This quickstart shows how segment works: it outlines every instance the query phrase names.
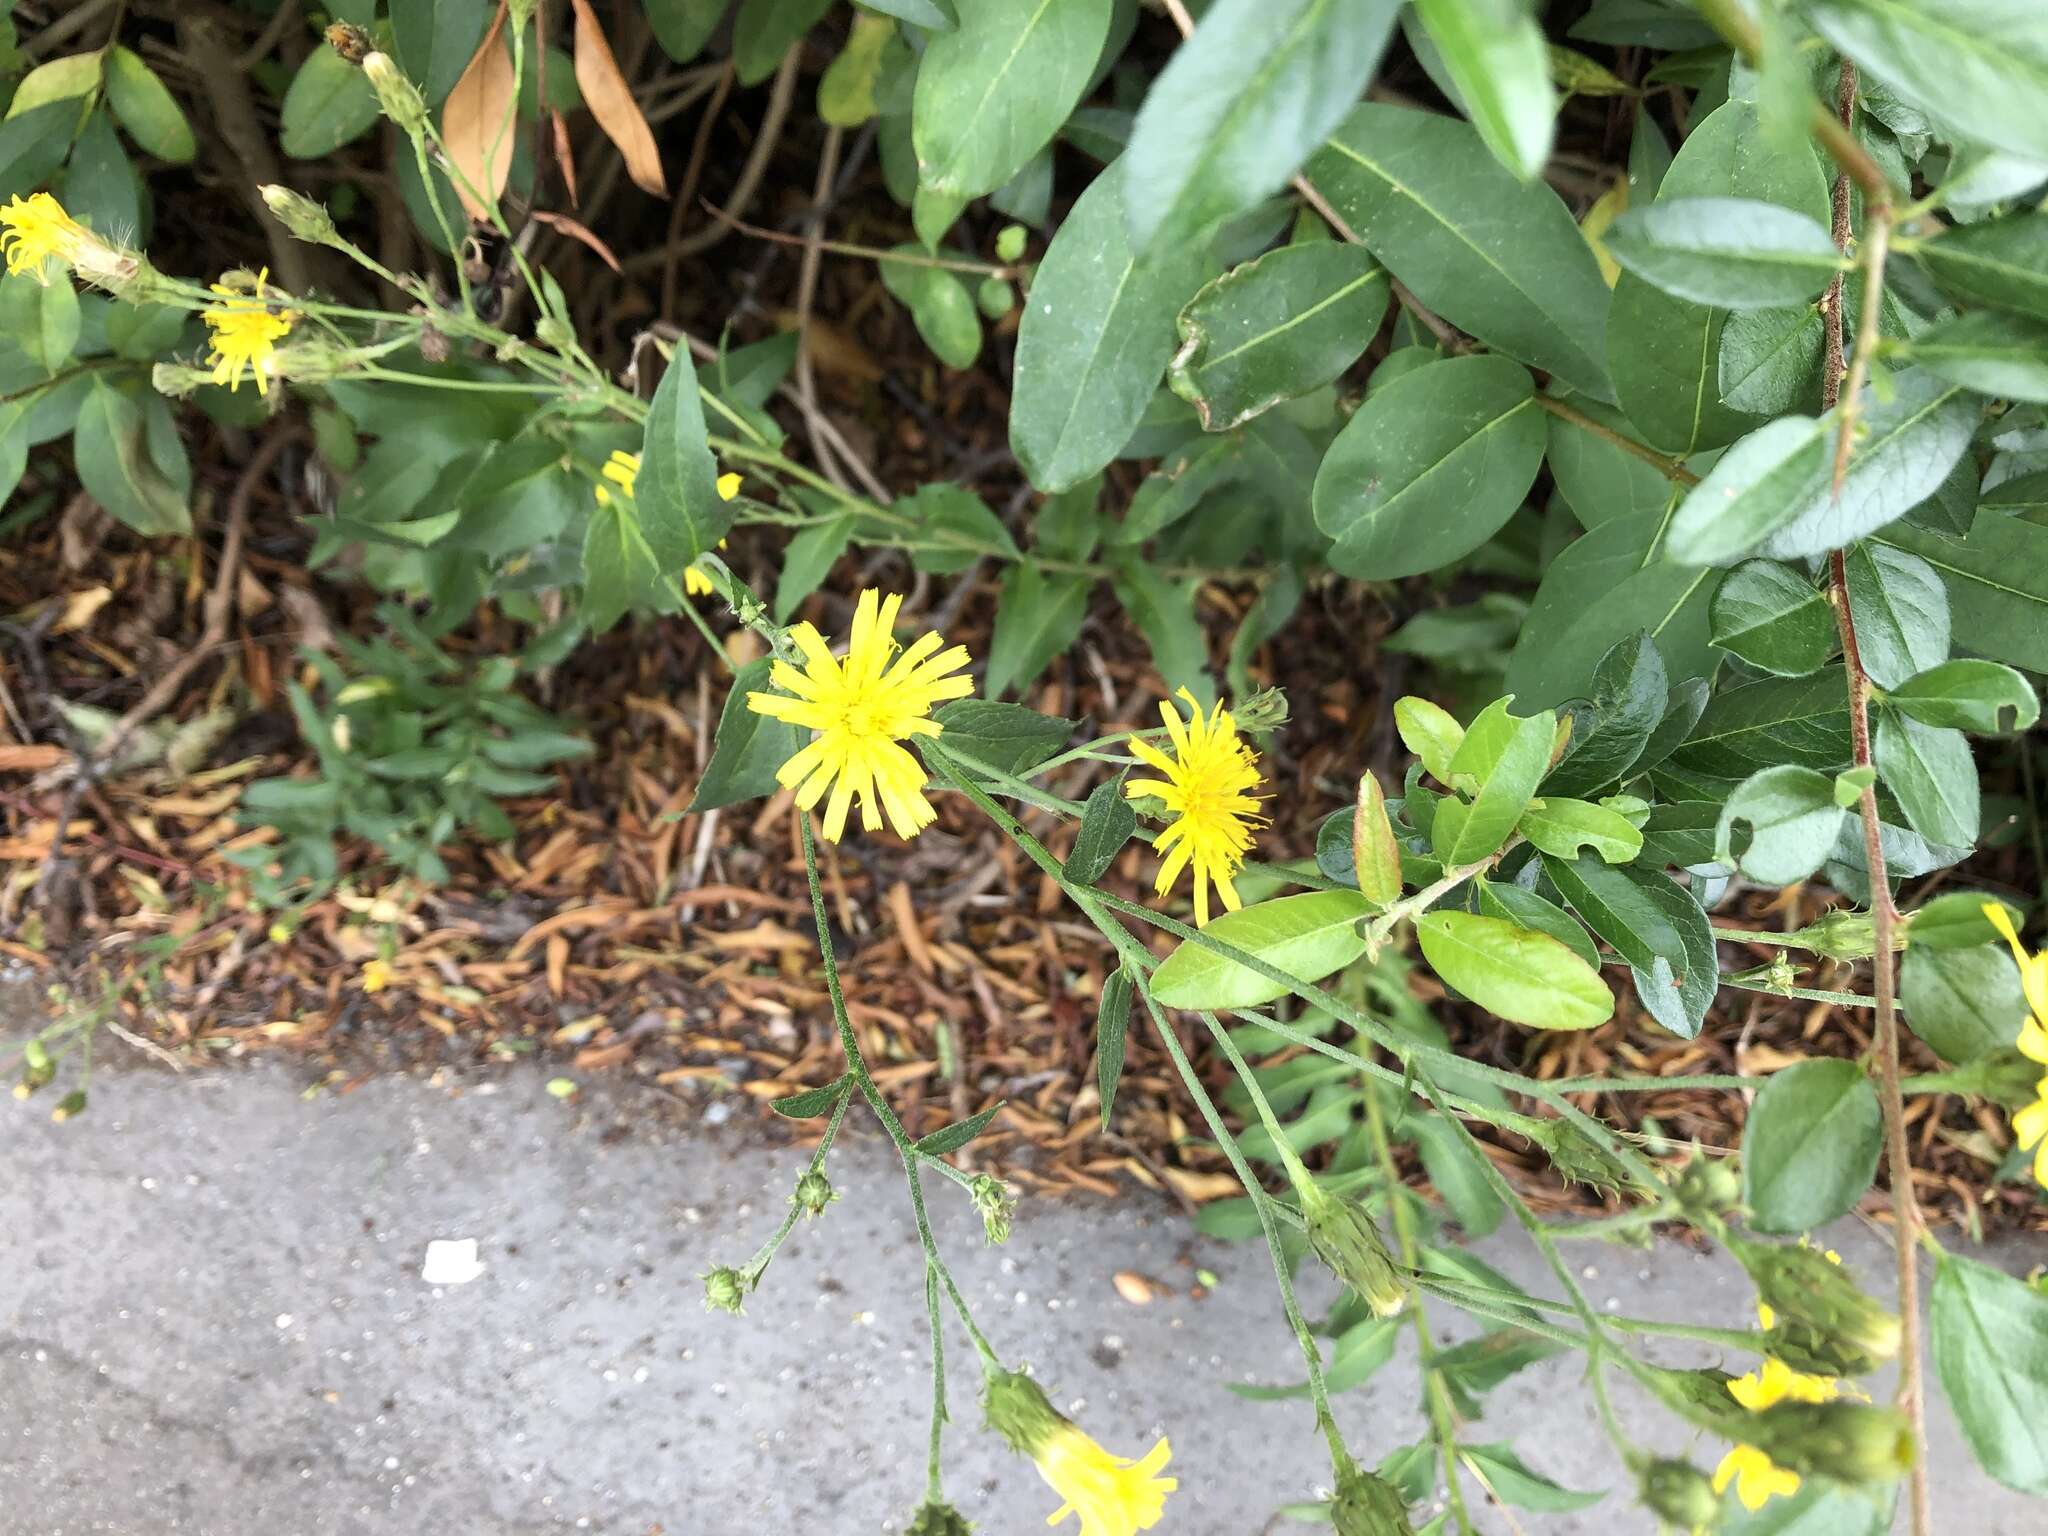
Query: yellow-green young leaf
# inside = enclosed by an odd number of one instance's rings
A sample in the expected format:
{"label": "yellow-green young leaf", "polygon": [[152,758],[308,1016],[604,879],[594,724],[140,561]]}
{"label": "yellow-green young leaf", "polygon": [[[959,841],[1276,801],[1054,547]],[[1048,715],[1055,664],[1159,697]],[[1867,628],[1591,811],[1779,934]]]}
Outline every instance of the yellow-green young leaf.
{"label": "yellow-green young leaf", "polygon": [[1757,1094],[1743,1137],[1743,1197],[1756,1230],[1778,1233],[1806,1232],[1844,1215],[1868,1187],[1874,1174],[1881,1141],[1881,1113],[1875,1091],[1863,1070],[1853,1062],[1832,1059],[1801,1062],[1774,1075]]}
{"label": "yellow-green young leaf", "polygon": [[1540,851],[1562,858],[1576,858],[1581,848],[1590,847],[1608,864],[1630,863],[1642,852],[1642,832],[1618,811],[1585,801],[1559,797],[1548,797],[1531,803],[1518,824],[1521,834]]}
{"label": "yellow-green young leaf", "polygon": [[875,87],[885,47],[895,33],[895,22],[890,18],[856,13],[845,46],[820,78],[818,89],[818,113],[823,121],[837,127],[858,127],[877,114]]}
{"label": "yellow-green young leaf", "polygon": [[1558,939],[1502,919],[1452,911],[1434,911],[1417,920],[1417,934],[1425,959],[1442,980],[1499,1018],[1530,1027],[1567,1030],[1592,1028],[1612,1016],[1614,997],[1596,970]]}
{"label": "yellow-green young leaf", "polygon": [[[1372,915],[1375,906],[1357,891],[1331,890],[1280,898],[1217,917],[1202,931],[1204,939],[1240,950],[1303,984],[1311,984],[1357,959],[1366,947],[1358,931],[1359,920]],[[1289,993],[1289,985],[1191,939],[1183,941],[1155,971],[1151,990],[1156,1000],[1167,1007],[1213,1010],[1253,1007]]]}
{"label": "yellow-green young leaf", "polygon": [[106,51],[105,81],[108,104],[136,144],[147,152],[172,163],[188,163],[196,154],[196,142],[188,120],[167,87],[140,56],[120,44]]}
{"label": "yellow-green young leaf", "polygon": [[1635,95],[1637,90],[1595,60],[1582,53],[1553,44],[1547,50],[1551,79],[1567,94],[1598,96]]}
{"label": "yellow-green young leaf", "polygon": [[2001,943],[2000,935],[1984,914],[1986,905],[2002,909],[2017,932],[2023,917],[2014,905],[1981,891],[1957,891],[1938,895],[1908,915],[1910,945],[1926,948],[1948,950],[1969,949]]}
{"label": "yellow-green young leaf", "polygon": [[1449,713],[1429,700],[1416,696],[1405,696],[1396,701],[1394,712],[1396,727],[1404,745],[1420,760],[1425,770],[1440,783],[1449,785],[1450,763],[1464,739],[1465,731]]}
{"label": "yellow-green young leaf", "polygon": [[1353,856],[1359,890],[1380,908],[1389,905],[1400,896],[1402,885],[1399,849],[1387,815],[1383,793],[1375,775],[1369,770],[1361,774],[1351,832]]}
{"label": "yellow-green young leaf", "polygon": [[1931,1314],[1932,1353],[1943,1388],[1978,1463],[2002,1484],[2033,1494],[2048,1494],[2048,1295],[2023,1281],[1972,1260],[1950,1255],[1941,1259],[1932,1289]]}
{"label": "yellow-green young leaf", "polygon": [[1474,722],[1449,766],[1454,780],[1475,782],[1479,786],[1468,813],[1445,824],[1439,807],[1439,822],[1431,834],[1438,851],[1450,865],[1468,864],[1495,852],[1513,831],[1549,767],[1558,721],[1549,709],[1520,719],[1507,714],[1505,698],[1488,707]]}
{"label": "yellow-green young leaf", "polygon": [[21,81],[5,116],[11,118],[55,101],[84,96],[98,87],[102,77],[102,53],[96,50],[49,61],[30,71]]}

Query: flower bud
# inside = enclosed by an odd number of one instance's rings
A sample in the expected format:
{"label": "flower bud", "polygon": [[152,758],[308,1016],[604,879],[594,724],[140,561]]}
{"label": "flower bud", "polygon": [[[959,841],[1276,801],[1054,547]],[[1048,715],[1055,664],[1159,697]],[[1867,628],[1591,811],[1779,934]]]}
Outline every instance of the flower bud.
{"label": "flower bud", "polygon": [[1677,1175],[1673,1192],[1686,1220],[1695,1225],[1701,1225],[1719,1218],[1736,1205],[1740,1197],[1740,1178],[1730,1160],[1710,1156],[1695,1144],[1693,1155]]}
{"label": "flower bud", "polygon": [[1325,1192],[1304,1173],[1294,1179],[1312,1248],[1333,1274],[1359,1295],[1377,1317],[1391,1317],[1402,1311],[1408,1299],[1406,1288],[1396,1272],[1392,1258],[1372,1218],[1353,1200]]}
{"label": "flower bud", "polygon": [[790,1202],[808,1218],[814,1218],[822,1214],[828,1205],[840,1197],[823,1173],[815,1169],[808,1169],[798,1179]]}
{"label": "flower bud", "polygon": [[982,1402],[987,1426],[1004,1439],[1016,1453],[1032,1458],[1064,1421],[1035,1381],[1021,1372],[1011,1372],[999,1366],[986,1366]]}
{"label": "flower bud", "polygon": [[159,362],[152,368],[151,379],[155,391],[169,398],[184,398],[200,387],[211,382],[212,376],[211,370],[178,363]]}
{"label": "flower bud", "polygon": [[1694,1532],[1710,1529],[1717,1519],[1721,1502],[1707,1476],[1687,1462],[1679,1459],[1656,1459],[1639,1468],[1638,1500],[1663,1521],[1681,1531]]}
{"label": "flower bud", "polygon": [[1289,717],[1288,701],[1284,692],[1277,688],[1265,688],[1257,691],[1236,703],[1231,712],[1238,727],[1247,732],[1265,732],[1275,730],[1286,724]]}
{"label": "flower bud", "polygon": [[1635,1189],[1639,1181],[1622,1165],[1567,1120],[1530,1118],[1516,1121],[1514,1128],[1541,1148],[1557,1173],[1567,1180],[1618,1194]]}
{"label": "flower bud", "polygon": [[372,86],[384,113],[408,136],[416,138],[423,134],[427,121],[427,109],[418,89],[389,56],[379,51],[367,54],[362,60],[362,69]]}
{"label": "flower bud", "polygon": [[338,235],[331,216],[324,205],[288,187],[278,184],[265,184],[260,189],[265,205],[294,238],[320,245],[338,244]]}
{"label": "flower bud", "polygon": [[1360,1469],[1354,1464],[1339,1471],[1331,1515],[1337,1536],[1413,1536],[1405,1502],[1397,1489],[1376,1474]]}
{"label": "flower bud", "polygon": [[1663,1402],[1686,1421],[1735,1439],[1745,1435],[1752,1416],[1738,1406],[1728,1390],[1733,1378],[1729,1373],[1712,1368],[1690,1369],[1664,1368],[1645,1364],[1640,1377]]}
{"label": "flower bud", "polygon": [[906,1536],[971,1536],[973,1526],[949,1504],[929,1502],[921,1506],[906,1531]]}
{"label": "flower bud", "polygon": [[1000,1245],[1006,1242],[1011,1232],[1014,1205],[1002,1183],[990,1175],[980,1174],[973,1179],[969,1189],[971,1201],[983,1220],[986,1239],[991,1245]]}
{"label": "flower bud", "polygon": [[[1874,920],[1870,913],[1835,908],[1789,937],[1813,952],[1837,961],[1848,961],[1870,957],[1875,953],[1876,945]],[[1894,948],[1904,948],[1906,928],[1901,924],[1894,938]]]}
{"label": "flower bud", "polygon": [[739,1315],[743,1313],[743,1301],[753,1286],[744,1272],[729,1266],[717,1266],[703,1276],[706,1310],[720,1310]]}
{"label": "flower bud", "polygon": [[1759,1291],[1761,1317],[1769,1333],[1768,1352],[1796,1370],[1829,1376],[1859,1375],[1896,1356],[1901,1345],[1901,1320],[1864,1292],[1838,1262],[1820,1249],[1804,1245],[1776,1245],[1739,1241],[1730,1245]]}
{"label": "flower bud", "polygon": [[1813,1475],[1853,1485],[1893,1481],[1910,1468],[1915,1460],[1915,1446],[1909,1422],[1899,1410],[1839,1399],[1825,1402],[1782,1402],[1748,1418],[1742,1438],[1764,1452],[1776,1464],[1803,1475]]}

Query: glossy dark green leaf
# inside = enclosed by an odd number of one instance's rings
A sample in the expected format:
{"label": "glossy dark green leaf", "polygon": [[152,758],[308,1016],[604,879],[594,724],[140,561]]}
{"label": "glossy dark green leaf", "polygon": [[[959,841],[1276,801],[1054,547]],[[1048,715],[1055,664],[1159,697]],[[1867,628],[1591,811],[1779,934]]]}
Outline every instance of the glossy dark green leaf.
{"label": "glossy dark green leaf", "polygon": [[1641,830],[1644,838],[1644,862],[1659,866],[1670,865],[1686,868],[1713,863],[1721,805],[1718,801],[1682,800],[1661,802],[1653,807]]}
{"label": "glossy dark green leaf", "polygon": [[997,1101],[966,1119],[944,1127],[921,1138],[914,1144],[917,1151],[929,1156],[940,1156],[957,1150],[967,1144],[986,1127],[1002,1107],[1002,1101]]}
{"label": "glossy dark green leaf", "polygon": [[1195,241],[1280,188],[1358,99],[1383,50],[1399,7],[1395,0],[1216,0],[1154,81],[1135,120],[1124,158],[1130,167],[1127,211],[1132,247],[1140,251]]}
{"label": "glossy dark green leaf", "polygon": [[[1355,890],[1317,891],[1270,900],[1215,917],[1203,931],[1207,937],[1246,952],[1303,983],[1313,983],[1352,962],[1365,951],[1358,923],[1374,911],[1373,905]],[[1289,987],[1191,940],[1183,940],[1153,974],[1152,993],[1163,1006],[1211,1010],[1253,1007],[1287,994]]]}
{"label": "glossy dark green leaf", "polygon": [[1457,101],[1489,150],[1508,169],[1525,180],[1539,176],[1549,158],[1559,102],[1542,28],[1519,0],[1416,0],[1415,12],[1455,89]]}
{"label": "glossy dark green leaf", "polygon": [[1175,347],[1174,318],[1205,280],[1207,258],[1199,246],[1166,248],[1140,262],[1127,245],[1120,162],[1103,171],[1075,204],[1055,235],[1033,280],[1018,332],[1009,429],[1011,446],[1035,487],[1060,492],[1099,470],[1122,450],[1143,416]]}
{"label": "glossy dark green leaf", "polygon": [[1416,919],[1416,934],[1425,959],[1443,981],[1497,1017],[1533,1028],[1572,1030],[1596,1027],[1613,1015],[1613,997],[1597,970],[1561,941],[1541,931],[1524,928],[1509,920],[1439,909]]}
{"label": "glossy dark green leaf", "polygon": [[1837,664],[1805,678],[1769,678],[1722,690],[1713,698],[1686,743],[1669,759],[1674,766],[1713,776],[1738,780],[1765,768],[1794,763],[1832,773],[1848,764],[1851,753],[1846,689],[1842,669]]}
{"label": "glossy dark green leaf", "polygon": [[1992,1056],[2011,1047],[2018,1032],[2014,1021],[2028,1016],[2020,972],[2003,946],[1984,943],[1971,948],[1946,949],[1925,943],[1914,933],[1900,964],[1900,999],[1912,1031],[1947,1062],[1962,1064]]}
{"label": "glossy dark green leaf", "polygon": [[419,86],[430,108],[441,104],[467,67],[490,19],[490,8],[451,0],[390,0],[387,7],[391,21],[397,60],[411,79]]}
{"label": "glossy dark green leaf", "polygon": [[807,1090],[770,1103],[771,1111],[784,1118],[797,1120],[817,1118],[826,1114],[852,1089],[850,1075],[843,1075],[829,1084]]}
{"label": "glossy dark green leaf", "polygon": [[1101,1129],[1106,1133],[1109,1129],[1116,1093],[1125,1063],[1127,1030],[1134,989],[1128,973],[1120,967],[1105,980],[1098,1017],[1097,1040],[1097,1080]]}
{"label": "glossy dark green leaf", "polygon": [[1914,363],[1945,380],[1994,397],[2023,402],[2048,403],[2048,325],[2012,316],[1979,311],[1942,321],[1924,331],[1911,342],[1910,355]]}
{"label": "glossy dark green leaf", "polygon": [[376,95],[360,69],[326,46],[316,47],[307,52],[288,88],[282,104],[280,144],[285,154],[296,159],[320,159],[363,134],[377,121],[379,110]]}
{"label": "glossy dark green leaf", "polygon": [[1338,572],[1360,579],[1386,580],[1432,570],[1473,550],[1501,527],[1523,501],[1541,463],[1547,432],[1527,369],[1503,357],[1465,356],[1430,363],[1370,395],[1332,444],[1315,481],[1314,508],[1317,525],[1336,542],[1328,561]]}
{"label": "glossy dark green leaf", "polygon": [[[1973,653],[2033,671],[2048,672],[2048,526],[2013,517],[1980,514],[1963,540],[1896,523],[1870,542],[1915,557],[1936,574],[1946,590],[1946,603]],[[1910,667],[1902,676],[1924,668]]]}
{"label": "glossy dark green leaf", "polygon": [[[1614,394],[1600,355],[1610,296],[1590,249],[1561,202],[1542,182],[1524,183],[1489,155],[1472,127],[1433,113],[1369,102],[1354,109],[1307,168],[1310,179],[1378,258],[1433,311],[1502,352],[1548,371],[1576,390],[1611,403]],[[1502,245],[1499,230],[1515,230],[1512,250]]]}
{"label": "glossy dark green leaf", "polygon": [[1956,226],[1916,247],[1916,257],[1944,291],[1958,298],[2048,321],[2048,214],[2035,212],[2014,214],[1984,222]]}
{"label": "glossy dark green leaf", "polygon": [[2003,664],[1975,659],[1959,659],[1946,662],[1914,676],[1890,692],[1890,702],[1903,714],[1927,726],[1956,728],[1989,735],[2028,730],[2039,719],[2039,701],[2031,684],[2017,672]]}
{"label": "glossy dark green leaf", "polygon": [[1734,410],[1766,417],[1815,409],[1826,327],[1817,307],[1805,306],[1794,309],[1768,309],[1734,312],[1727,316],[1720,333],[1718,373],[1722,404]]}
{"label": "glossy dark green leaf", "polygon": [[1881,1114],[1875,1090],[1861,1067],[1853,1062],[1829,1059],[1800,1062],[1773,1075],[1760,1089],[1751,1108],[1742,1143],[1743,1200],[1755,1229],[1773,1233],[1806,1233],[1847,1214],[1872,1183],[1882,1139]]}
{"label": "glossy dark green leaf", "polygon": [[786,54],[830,10],[831,0],[741,0],[732,26],[732,61],[738,82],[745,87],[758,84],[773,75]]}
{"label": "glossy dark green leaf", "polygon": [[1937,1266],[1931,1301],[1931,1346],[1938,1377],[1977,1463],[2001,1483],[2031,1494],[2048,1494],[2048,1294],[1976,1260],[1948,1253]]}
{"label": "glossy dark green leaf", "polygon": [[799,727],[755,713],[747,704],[748,693],[770,690],[771,659],[764,657],[744,665],[735,676],[723,706],[714,738],[712,755],[687,811],[694,814],[773,794],[778,787],[777,772],[807,742],[810,733]]}
{"label": "glossy dark green leaf", "polygon": [[695,372],[684,347],[678,345],[648,406],[640,470],[633,489],[645,537],[663,574],[675,576],[702,555],[713,551],[732,525],[735,506],[717,493],[718,470],[708,445],[704,415]]}
{"label": "glossy dark green leaf", "polygon": [[1088,885],[1102,878],[1137,828],[1136,814],[1125,793],[1125,775],[1120,775],[1095,787],[1085,803],[1073,846],[1062,867],[1065,878],[1077,884]]}
{"label": "glossy dark green leaf", "polygon": [[953,0],[959,26],[930,39],[917,72],[912,125],[921,186],[957,198],[980,197],[1001,187],[1052,138],[1085,92],[1109,31],[1111,0],[1037,0],[1027,5],[1005,0]]}
{"label": "glossy dark green leaf", "polygon": [[1863,669],[1880,687],[1893,687],[1947,659],[1950,645],[1951,617],[1946,588],[1932,564],[1887,542],[1869,541],[1847,550],[1844,559],[1847,590]]}
{"label": "glossy dark green leaf", "polygon": [[1355,362],[1378,331],[1389,300],[1388,275],[1364,248],[1333,240],[1285,246],[1232,270],[1204,287],[1178,316],[1181,345],[1168,370],[1169,387],[1195,407],[1206,431],[1225,431],[1279,403],[1330,383]]}
{"label": "glossy dark green leaf", "polygon": [[33,193],[63,164],[79,122],[79,105],[76,100],[62,99],[12,113],[0,122],[0,197],[12,198]]}
{"label": "glossy dark green leaf", "polygon": [[[960,699],[941,706],[931,717],[943,728],[939,746],[953,754],[969,756],[995,769],[1015,776],[1050,758],[1067,742],[1078,722],[1037,712],[1017,705],[978,699]],[[971,777],[974,765],[962,764]]]}
{"label": "glossy dark green leaf", "polygon": [[[1657,468],[1580,425],[1552,415],[1548,421],[1547,461],[1558,490],[1583,528],[1590,530],[1612,521],[1644,513],[1661,513],[1673,502],[1675,487]],[[1634,438],[1636,429],[1616,410],[1582,399],[1572,402],[1578,410],[1621,435]]]}
{"label": "glossy dark green leaf", "polygon": [[1958,730],[1934,727],[1884,711],[1877,720],[1873,753],[1882,783],[1896,799],[1911,828],[1933,843],[1967,846],[1975,844],[1981,825],[1979,776],[1967,738]]}
{"label": "glossy dark green leaf", "polygon": [[1832,780],[1814,769],[1783,764],[1752,775],[1728,798],[1717,821],[1715,859],[1764,885],[1783,886],[1808,878],[1827,860],[1839,834],[1844,812],[1834,798]]}
{"label": "glossy dark green leaf", "polygon": [[1000,590],[994,627],[989,646],[985,693],[994,699],[1011,690],[1027,690],[1055,657],[1067,651],[1078,637],[1096,581],[1091,573],[1047,572],[1029,561],[1013,565]]}
{"label": "glossy dark green leaf", "polygon": [[1685,1039],[1697,1036],[1718,988],[1718,969],[1710,924],[1692,898],[1661,873],[1638,866],[1610,866],[1588,854],[1570,862],[1544,857],[1543,867],[1568,904],[1597,936],[1615,949],[1630,965],[1641,1004],[1661,1026]]}
{"label": "glossy dark green leaf", "polygon": [[106,50],[104,83],[108,105],[135,143],[147,153],[179,165],[191,161],[196,153],[196,141],[187,118],[169,88],[139,55],[118,43]]}
{"label": "glossy dark green leaf", "polygon": [[[2035,470],[2013,476],[1983,490],[1980,506],[2001,517],[2021,517],[2048,527],[2048,470]],[[1961,527],[1951,530],[1940,530],[1962,538],[1971,531],[1971,520],[1965,520]]]}
{"label": "glossy dark green leaf", "polygon": [[1819,669],[1832,657],[1836,643],[1836,626],[1831,606],[1812,580],[1791,566],[1773,561],[1751,559],[1728,571],[1717,587],[1709,608],[1712,642],[1756,668],[1782,676],[1804,676]]}
{"label": "glossy dark green leaf", "polygon": [[1652,205],[1621,214],[1605,239],[1616,261],[1666,292],[1708,306],[1745,310],[1802,306],[1843,269],[1843,259],[1824,225],[1805,214],[1767,201],[1736,197],[1663,197]]}
{"label": "glossy dark green leaf", "polygon": [[1190,514],[1212,491],[1245,477],[1246,466],[1239,438],[1205,434],[1171,451],[1141,484],[1122,520],[1110,532],[1110,543],[1136,545],[1162,532]]}
{"label": "glossy dark green leaf", "polygon": [[1543,795],[1587,795],[1622,780],[1637,762],[1667,708],[1667,674],[1661,657],[1646,631],[1618,641],[1595,668],[1588,700],[1571,708],[1572,731],[1563,756],[1542,783]]}

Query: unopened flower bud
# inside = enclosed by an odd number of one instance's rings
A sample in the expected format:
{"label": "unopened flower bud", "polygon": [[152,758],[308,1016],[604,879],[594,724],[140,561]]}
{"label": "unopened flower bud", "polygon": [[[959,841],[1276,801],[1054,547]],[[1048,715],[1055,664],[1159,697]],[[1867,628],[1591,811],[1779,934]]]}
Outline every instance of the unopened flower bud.
{"label": "unopened flower bud", "polygon": [[1517,1120],[1513,1127],[1543,1150],[1556,1172],[1568,1180],[1619,1194],[1636,1186],[1638,1181],[1625,1167],[1568,1121],[1561,1119],[1532,1119]]}
{"label": "unopened flower bud", "polygon": [[1893,1481],[1910,1468],[1915,1460],[1915,1447],[1909,1421],[1896,1409],[1843,1400],[1810,1403],[1786,1401],[1747,1417],[1743,1439],[1759,1448],[1776,1464],[1803,1475],[1812,1475],[1854,1485]]}
{"label": "unopened flower bud", "polygon": [[1760,1316],[1769,1332],[1768,1352],[1796,1370],[1828,1376],[1859,1375],[1896,1356],[1901,1345],[1901,1320],[1862,1290],[1835,1257],[1816,1247],[1739,1242],[1730,1245],[1759,1291]]}
{"label": "unopened flower bud", "polygon": [[806,1217],[814,1218],[822,1214],[828,1205],[839,1198],[830,1182],[823,1173],[815,1169],[809,1169],[798,1179],[791,1201]]}
{"label": "unopened flower bud", "polygon": [[970,1186],[970,1199],[983,1220],[986,1239],[990,1244],[1000,1245],[1006,1242],[1011,1232],[1014,1205],[1003,1184],[990,1175],[980,1174],[975,1177]]}
{"label": "unopened flower bud", "polygon": [[1678,1173],[1673,1192],[1687,1220],[1698,1226],[1703,1218],[1717,1219],[1733,1207],[1740,1199],[1740,1178],[1734,1166],[1726,1159],[1710,1156],[1696,1145],[1691,1158]]}
{"label": "unopened flower bud", "polygon": [[1709,1530],[1717,1520],[1721,1501],[1707,1476],[1689,1463],[1678,1459],[1656,1459],[1642,1467],[1639,1474],[1638,1496],[1641,1503],[1669,1525],[1685,1532]]}
{"label": "unopened flower bud", "polygon": [[1405,1502],[1396,1488],[1381,1477],[1352,1465],[1339,1471],[1331,1515],[1337,1536],[1413,1536]]}
{"label": "unopened flower bud", "polygon": [[921,1506],[906,1531],[906,1536],[971,1536],[974,1527],[949,1504],[929,1502]]}
{"label": "unopened flower bud", "polygon": [[1284,692],[1277,688],[1265,688],[1257,691],[1236,703],[1231,713],[1238,727],[1243,731],[1261,733],[1277,729],[1285,724],[1289,717],[1288,701]]}
{"label": "unopened flower bud", "polygon": [[417,137],[423,133],[427,122],[427,109],[419,90],[388,55],[381,52],[371,52],[362,59],[362,69],[372,86],[384,113],[409,137]]}
{"label": "unopened flower bud", "polygon": [[1377,1317],[1390,1317],[1402,1311],[1408,1299],[1406,1287],[1396,1273],[1393,1260],[1371,1216],[1351,1198],[1325,1192],[1303,1173],[1295,1182],[1311,1246],[1324,1264],[1362,1299]]}
{"label": "unopened flower bud", "polygon": [[[1870,913],[1836,908],[1790,936],[1813,952],[1840,962],[1865,958],[1874,954],[1876,947],[1874,920]],[[1903,948],[1906,939],[1903,924],[1895,937],[1894,948]]]}
{"label": "unopened flower bud", "polygon": [[62,1124],[85,1112],[87,1105],[87,1093],[81,1089],[68,1093],[53,1110],[50,1117],[53,1123]]}
{"label": "unopened flower bud", "polygon": [[751,1287],[747,1277],[742,1271],[729,1266],[718,1266],[703,1276],[706,1308],[725,1311],[737,1315],[743,1313],[743,1302]]}
{"label": "unopened flower bud", "polygon": [[212,378],[211,370],[178,363],[159,362],[152,368],[151,379],[154,390],[169,398],[184,398],[203,385],[210,383]]}
{"label": "unopened flower bud", "polygon": [[320,245],[338,244],[338,235],[331,216],[324,205],[288,187],[278,184],[264,184],[260,190],[265,204],[289,233],[301,240]]}

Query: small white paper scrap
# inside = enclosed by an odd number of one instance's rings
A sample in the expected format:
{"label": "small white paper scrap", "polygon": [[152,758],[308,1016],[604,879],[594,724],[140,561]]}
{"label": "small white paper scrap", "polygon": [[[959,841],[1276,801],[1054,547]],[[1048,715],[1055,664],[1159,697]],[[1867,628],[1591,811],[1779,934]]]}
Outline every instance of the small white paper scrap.
{"label": "small white paper scrap", "polygon": [[428,1243],[420,1277],[427,1284],[437,1286],[451,1286],[469,1283],[481,1275],[485,1267],[478,1257],[478,1242],[474,1239],[436,1239]]}

